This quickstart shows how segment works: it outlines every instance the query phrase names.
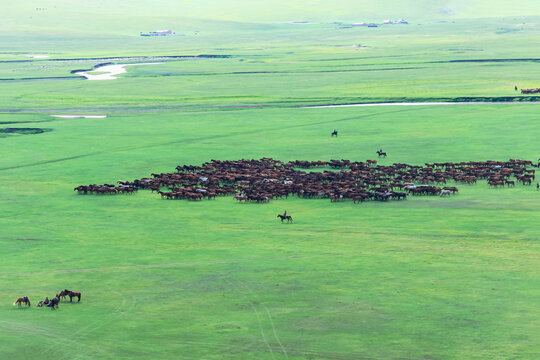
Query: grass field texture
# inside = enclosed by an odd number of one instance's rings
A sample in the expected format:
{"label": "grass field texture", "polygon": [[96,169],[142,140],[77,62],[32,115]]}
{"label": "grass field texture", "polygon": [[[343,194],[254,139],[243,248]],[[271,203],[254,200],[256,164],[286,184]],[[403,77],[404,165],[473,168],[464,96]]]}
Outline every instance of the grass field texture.
{"label": "grass field texture", "polygon": [[[398,202],[332,203],[328,200],[291,197],[266,204],[238,204],[231,196],[202,202],[166,201],[146,190],[132,196],[82,196],[73,191],[75,185],[129,180],[172,170],[178,165],[230,159],[271,157],[282,160],[374,159],[380,146],[390,155],[379,163],[525,159],[538,159],[538,104],[488,104],[441,106],[406,106],[306,109],[298,105],[474,97],[519,97],[512,87],[538,87],[538,27],[496,34],[498,28],[510,28],[513,20],[485,19],[378,29],[369,36],[317,26],[291,29],[282,24],[241,24],[229,31],[244,34],[235,40],[217,32],[197,42],[192,39],[145,39],[137,37],[103,35],[82,46],[74,34],[47,43],[37,35],[23,34],[26,44],[1,37],[0,88],[0,128],[40,128],[48,131],[36,134],[1,133],[0,145],[0,358],[95,359],[534,359],[540,357],[540,284],[538,240],[540,194],[533,185],[491,190],[483,180],[475,185],[459,185],[460,194],[450,198],[420,197]],[[198,54],[227,54],[231,58],[171,60],[155,66],[134,67],[115,81],[13,81],[8,79],[72,76],[70,70],[91,68],[102,60],[57,61],[53,59]],[[81,303],[61,304],[59,309],[18,309],[10,304],[27,294],[34,303],[65,288],[83,292]],[[107,114],[107,118],[61,119],[50,114]],[[18,63],[29,53],[50,52],[52,58]],[[295,218],[293,224],[281,224],[275,216],[285,210]],[[450,62],[478,59],[515,61]],[[333,129],[339,130],[339,138],[329,137]],[[359,42],[370,48],[351,47]]]}

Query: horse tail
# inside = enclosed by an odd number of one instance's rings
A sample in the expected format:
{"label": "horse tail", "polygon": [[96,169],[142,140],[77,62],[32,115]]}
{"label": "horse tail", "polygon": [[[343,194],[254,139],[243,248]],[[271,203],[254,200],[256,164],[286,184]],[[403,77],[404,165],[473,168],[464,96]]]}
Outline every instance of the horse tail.
{"label": "horse tail", "polygon": [[28,305],[29,306],[31,306],[31,303],[29,299],[27,299]]}

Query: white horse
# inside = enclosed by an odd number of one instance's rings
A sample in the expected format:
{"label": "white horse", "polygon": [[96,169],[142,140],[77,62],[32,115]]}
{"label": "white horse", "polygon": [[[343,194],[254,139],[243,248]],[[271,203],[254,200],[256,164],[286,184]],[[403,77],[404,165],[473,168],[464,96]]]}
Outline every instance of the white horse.
{"label": "white horse", "polygon": [[451,191],[449,190],[442,190],[440,194],[440,197],[448,196],[448,198],[451,194]]}

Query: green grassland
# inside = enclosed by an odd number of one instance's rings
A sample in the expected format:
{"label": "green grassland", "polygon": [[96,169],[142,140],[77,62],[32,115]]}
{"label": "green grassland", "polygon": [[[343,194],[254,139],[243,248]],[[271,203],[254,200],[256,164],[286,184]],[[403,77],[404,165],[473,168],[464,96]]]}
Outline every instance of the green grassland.
{"label": "green grassland", "polygon": [[[220,34],[214,23],[210,31],[184,37],[146,38],[137,35],[109,38],[84,36],[52,39],[25,35],[22,42],[13,42],[6,36],[3,40],[13,48],[0,56],[0,85],[10,91],[3,91],[0,100],[0,110],[46,110],[115,111],[142,108],[196,109],[205,106],[270,105],[284,107],[301,105],[387,101],[488,100],[506,99],[527,101],[533,99],[514,91],[515,84],[520,88],[536,87],[539,75],[540,50],[535,45],[540,34],[537,17],[522,26],[520,20],[508,18],[499,20],[458,20],[454,23],[440,23],[433,20],[423,25],[392,25],[374,29],[362,27],[337,29],[332,25],[248,24]],[[106,57],[203,55],[229,55],[229,58],[211,58],[163,60],[162,64],[129,68],[124,80],[111,82],[88,82],[70,71],[82,69],[91,69],[100,63],[111,62]],[[30,61],[25,55],[31,47],[33,54],[49,53],[52,58]],[[69,78],[73,81],[35,81],[59,78]],[[497,33],[502,28],[517,29],[517,32]],[[112,62],[131,63],[142,60],[122,59]],[[119,42],[124,46],[112,48]]]}
{"label": "green grassland", "polygon": [[[539,18],[520,19],[470,19],[466,11],[444,24],[426,17],[406,26],[336,29],[328,24],[292,25],[279,22],[241,23],[238,18],[185,22],[201,33],[184,37],[139,38],[137,25],[168,28],[154,18],[125,18],[107,27],[91,21],[88,30],[68,24],[27,26],[22,32],[0,34],[0,128],[40,128],[52,131],[36,134],[1,134],[0,151],[0,358],[97,359],[532,359],[540,357],[540,284],[538,240],[540,195],[532,185],[491,190],[485,182],[460,186],[460,194],[450,198],[420,197],[398,202],[357,204],[291,197],[266,204],[238,204],[231,196],[202,202],[167,201],[145,190],[131,196],[82,196],[73,191],[75,185],[129,180],[175,169],[178,164],[199,164],[209,160],[271,157],[282,160],[374,159],[380,146],[390,154],[379,163],[525,159],[538,159],[538,103],[327,108],[311,109],[298,106],[381,101],[500,100],[532,101],[512,88],[540,87]],[[69,71],[92,68],[109,57],[201,55],[231,55],[227,58],[164,60],[162,64],[127,68],[128,72],[111,81],[85,81]],[[82,291],[81,304],[60,304],[59,311],[35,308],[20,310],[10,304],[19,296],[28,295],[33,303],[64,288]],[[51,114],[105,114],[106,118],[55,119]],[[294,224],[281,224],[275,215],[286,209],[294,218]],[[462,9],[484,9],[482,16],[495,16],[482,1],[468,7]],[[25,54],[50,54],[50,59],[30,60]],[[71,77],[75,80],[34,81],[26,79]],[[131,14],[136,14],[142,2],[136,0]],[[329,137],[334,128],[340,131],[338,139]],[[452,62],[488,58],[487,62]],[[133,64],[131,58],[112,62]]]}

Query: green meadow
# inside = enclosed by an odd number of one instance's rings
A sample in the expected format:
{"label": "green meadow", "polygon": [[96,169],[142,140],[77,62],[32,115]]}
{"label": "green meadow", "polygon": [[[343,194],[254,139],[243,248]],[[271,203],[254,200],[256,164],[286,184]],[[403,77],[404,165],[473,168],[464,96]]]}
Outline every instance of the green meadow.
{"label": "green meadow", "polygon": [[[283,160],[376,159],[375,151],[381,147],[390,155],[380,164],[538,159],[540,97],[522,95],[513,88],[540,87],[540,10],[521,17],[512,12],[500,19],[480,0],[474,8],[455,0],[457,15],[412,17],[410,24],[352,28],[337,24],[288,24],[287,20],[304,20],[291,4],[291,18],[279,21],[275,12],[261,13],[248,22],[241,13],[219,19],[219,5],[205,21],[191,18],[171,29],[186,36],[151,38],[137,33],[166,27],[172,17],[154,10],[139,18],[142,1],[134,1],[133,9],[112,1],[127,14],[115,23],[117,13],[106,14],[94,24],[91,16],[54,22],[75,11],[62,2],[45,2],[51,13],[39,19],[35,12],[19,33],[3,23],[0,38],[0,129],[20,129],[0,132],[0,359],[445,359],[535,359],[540,357],[539,193],[535,185],[493,189],[485,181],[459,186],[459,195],[448,198],[416,197],[403,201],[354,203],[292,197],[263,204],[239,204],[232,196],[198,202],[166,200],[149,191],[113,196],[78,195],[73,189],[77,185],[131,180],[162,172],[172,172],[177,165],[268,157]],[[70,72],[90,69],[108,62],[119,64],[157,62],[161,64],[130,67],[114,81],[87,81]],[[35,303],[66,288],[82,292],[81,303],[61,302],[58,310],[35,308]],[[308,108],[302,106],[386,102],[435,102],[487,102],[479,104]],[[33,301],[31,309],[19,309],[11,303],[25,294]],[[292,224],[281,224],[275,216],[285,210],[295,218]],[[14,17],[36,10],[17,5],[9,5]],[[50,115],[107,115],[103,118],[58,118]],[[155,59],[151,57],[217,55],[221,57]],[[373,1],[368,12],[375,22],[381,10]],[[355,21],[336,10],[329,20]],[[98,0],[84,7],[90,14],[105,3]],[[310,9],[311,17],[319,21],[325,14]],[[50,58],[32,59],[26,55],[48,54]],[[339,138],[329,137],[333,129],[339,130]]]}

